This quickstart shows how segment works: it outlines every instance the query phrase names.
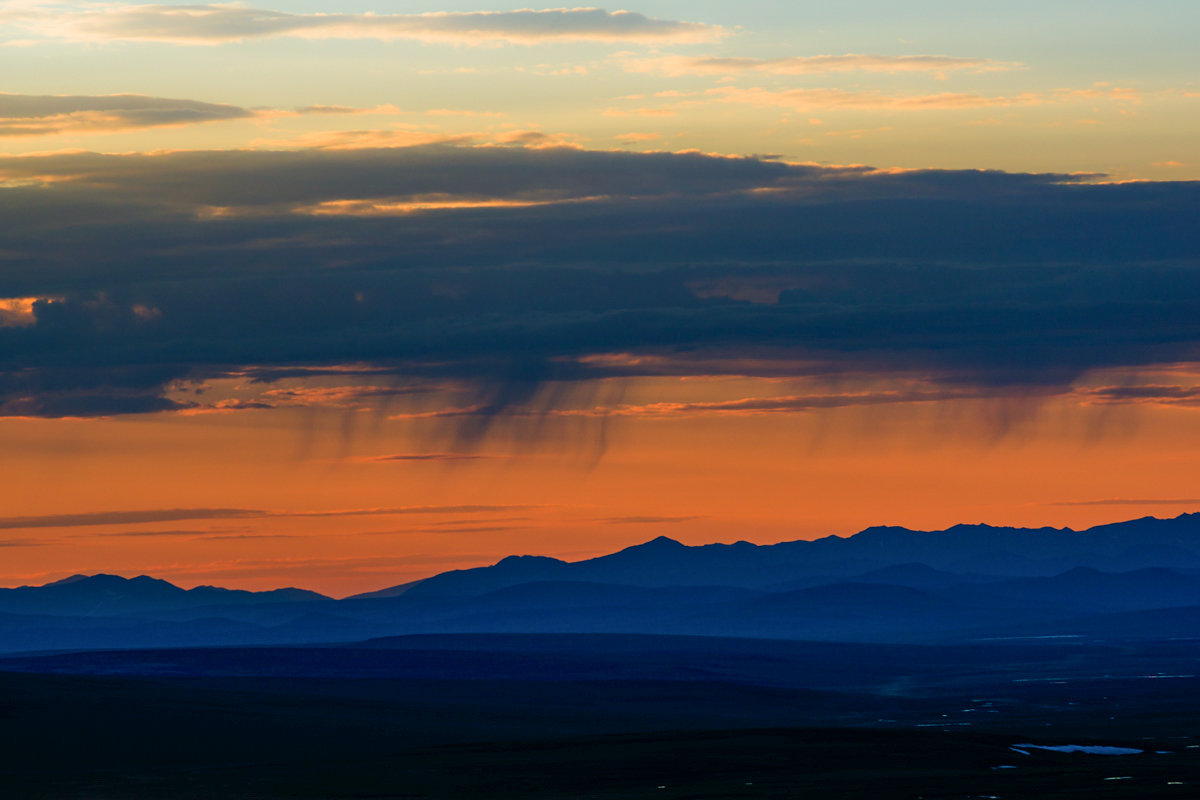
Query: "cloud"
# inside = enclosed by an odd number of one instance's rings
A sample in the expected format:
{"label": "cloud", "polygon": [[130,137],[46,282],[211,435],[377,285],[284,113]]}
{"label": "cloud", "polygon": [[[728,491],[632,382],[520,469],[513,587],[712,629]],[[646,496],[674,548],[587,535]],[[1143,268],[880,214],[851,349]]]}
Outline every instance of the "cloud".
{"label": "cloud", "polygon": [[191,45],[213,45],[279,36],[313,39],[345,39],[408,40],[469,45],[494,43],[533,44],[552,42],[643,43],[647,44],[711,42],[726,35],[722,28],[698,23],[656,19],[633,12],[587,8],[523,9],[511,11],[435,12],[420,14],[330,13],[297,14],[231,5],[132,5],[111,3],[79,9],[47,5],[21,7],[0,12],[0,23],[18,27],[46,37],[82,41],[139,41]]}
{"label": "cloud", "polygon": [[428,116],[449,117],[485,117],[496,118],[508,116],[506,112],[484,111],[461,109],[440,108],[427,110],[423,113]]}
{"label": "cloud", "polygon": [[11,298],[0,298],[0,327],[23,327],[36,324],[36,318],[33,310],[36,303],[44,299],[35,297],[15,297]]}
{"label": "cloud", "polygon": [[316,150],[345,150],[410,147],[422,145],[468,143],[475,141],[477,137],[470,135],[447,135],[400,127],[399,128],[320,131],[314,131],[283,139],[260,138],[252,141],[251,146],[264,149],[297,148]]}
{"label": "cloud", "polygon": [[[524,505],[464,505],[386,507],[321,510],[277,511],[223,508],[169,509],[91,512],[68,514],[0,517],[0,530],[15,530],[45,528],[66,528],[119,525],[129,525],[190,520],[202,520],[360,517],[494,513],[527,510],[532,506]],[[167,531],[120,535],[180,535],[198,532],[184,531]]]}
{"label": "cloud", "polygon": [[334,116],[379,115],[393,115],[402,113],[401,109],[391,104],[386,104],[378,106],[363,108],[357,107],[334,105],[313,105],[297,109],[294,113],[299,115]]}
{"label": "cloud", "polygon": [[310,386],[268,389],[257,394],[252,402],[261,408],[300,407],[316,407],[349,409],[368,408],[376,401],[427,393],[435,390],[431,386],[388,386],[360,385],[354,386],[314,387]]}
{"label": "cloud", "polygon": [[[436,145],[403,148],[126,154],[67,153],[0,158],[0,277],[10,300],[0,332],[0,414],[41,416],[96,415],[272,406],[374,408],[394,397],[405,412],[439,414],[457,408],[466,439],[425,445],[430,452],[460,452],[499,414],[623,407],[608,387],[624,378],[686,375],[835,376],[844,372],[920,379],[925,399],[1066,392],[1088,370],[1200,360],[1200,183],[1102,184],[1094,176],[966,170],[901,170],[788,163],[779,159],[679,153]],[[857,399],[831,388],[789,398],[744,399],[744,404],[658,411],[712,414],[779,413],[827,404],[906,401],[874,390]],[[248,388],[235,396],[195,391],[234,378]]]}
{"label": "cloud", "polygon": [[254,112],[231,105],[130,94],[89,96],[53,95],[31,95],[0,93],[0,137],[25,137],[72,133],[108,132],[141,128],[175,126],[241,119],[253,116]]}
{"label": "cloud", "polygon": [[205,535],[194,537],[190,541],[215,540],[246,540],[269,539],[290,539],[301,538],[297,536],[289,534],[219,534]]}
{"label": "cloud", "polygon": [[393,415],[394,419],[490,417],[500,413],[510,416],[617,417],[664,418],[705,415],[734,416],[755,416],[804,413],[826,409],[913,403],[943,402],[996,397],[996,390],[962,389],[932,390],[907,389],[870,392],[851,392],[832,394],[811,394],[774,397],[753,397],[730,400],[698,402],[678,402],[666,401],[644,404],[601,405],[592,407],[547,409],[516,407],[499,411],[486,405],[451,407],[430,411]]}
{"label": "cloud", "polygon": [[460,526],[445,526],[434,528],[419,528],[390,532],[394,534],[429,534],[452,533],[487,533],[504,532],[516,530],[525,530],[525,526],[509,525],[464,525]]}
{"label": "cloud", "polygon": [[986,59],[954,57],[935,55],[908,55],[896,56],[861,54],[845,54],[772,58],[660,56],[645,58],[627,58],[623,62],[626,69],[633,72],[655,73],[678,77],[696,75],[733,75],[749,72],[782,75],[798,75],[836,73],[857,71],[883,73],[941,73],[963,71],[975,73],[1012,70],[1023,68],[1020,64]]}
{"label": "cloud", "polygon": [[1103,405],[1120,404],[1138,404],[1200,407],[1200,386],[1154,385],[1139,385],[1137,386],[1114,386],[1084,389],[1078,390],[1077,394],[1084,402]]}
{"label": "cloud", "polygon": [[[72,418],[187,410],[190,404],[178,402],[162,395],[167,386],[188,374],[190,368],[185,365],[145,365],[111,364],[107,368],[76,363],[51,370],[27,369],[11,371],[0,370],[0,416],[24,417]],[[67,300],[50,302],[40,301],[34,303],[35,325],[6,329],[12,331],[35,331],[55,315],[49,311]],[[84,303],[87,313],[109,318],[107,304],[92,298]],[[131,305],[120,311],[128,322],[139,318]]]}
{"label": "cloud", "polygon": [[654,117],[673,117],[678,113],[671,109],[647,107],[630,109],[614,108],[606,108],[602,113],[606,117],[626,117],[631,116]]}
{"label": "cloud", "polygon": [[[818,172],[814,167],[784,165],[755,158],[721,158],[694,153],[633,155],[617,151],[578,151],[572,148],[458,147],[449,142],[397,147],[353,147],[331,152],[323,148],[295,150],[177,151],[154,154],[61,153],[35,157],[0,158],[0,181],[36,184],[61,191],[41,194],[44,199],[65,199],[69,195],[93,196],[102,191],[115,191],[114,201],[152,204],[193,214],[212,208],[294,211],[340,200],[367,199],[393,201],[462,198],[540,203],[599,197],[658,196],[680,192],[722,192],[788,183]],[[842,173],[867,173],[866,168],[847,168]]]}
{"label": "cloud", "polygon": [[703,518],[698,516],[629,516],[604,518],[598,521],[606,524],[674,524],[697,520]]}
{"label": "cloud", "polygon": [[94,512],[50,515],[6,517],[0,518],[0,529],[22,529],[95,526],[153,523],[192,520],[243,518],[261,516],[264,512],[242,509],[214,508],[195,508],[191,509],[174,509]]}
{"label": "cloud", "polygon": [[838,109],[915,111],[930,110],[946,110],[1033,105],[1047,102],[1043,96],[1033,93],[1025,93],[1008,96],[987,96],[973,93],[955,92],[915,95],[898,95],[875,90],[851,90],[826,88],[773,90],[758,87],[750,88],[720,87],[707,91],[709,96],[719,101],[765,107],[777,107],[800,111],[834,110]]}
{"label": "cloud", "polygon": [[491,457],[476,454],[462,453],[400,453],[351,459],[363,463],[419,462],[455,462],[485,460]]}
{"label": "cloud", "polygon": [[816,410],[904,403],[944,402],[953,400],[974,399],[991,395],[977,390],[893,390],[878,392],[863,392],[815,395],[811,394],[761,398],[755,397],[732,400],[704,402],[662,402],[640,405],[622,405],[610,408],[588,409],[580,413],[598,415],[642,417],[666,417],[710,414],[729,416],[757,416],[775,414],[807,413]]}
{"label": "cloud", "polygon": [[656,140],[661,138],[661,134],[657,133],[631,132],[618,135],[614,138],[620,141],[628,143],[638,143]]}
{"label": "cloud", "polygon": [[[711,88],[704,93],[710,102],[736,103],[768,108],[783,108],[799,112],[834,110],[923,111],[956,110],[1105,101],[1124,104],[1141,102],[1142,94],[1136,89],[1117,87],[1082,89],[1063,89],[1047,92],[1024,92],[1013,95],[986,95],[964,92],[946,92],[930,94],[898,94],[877,90],[821,88],[801,88],[777,90],[758,87],[742,88],[731,86]],[[689,100],[684,105],[704,104],[704,100]]]}
{"label": "cloud", "polygon": [[359,199],[328,201],[295,209],[296,213],[318,216],[341,216],[378,217],[399,216],[424,212],[483,209],[515,209],[566,202],[585,202],[597,198],[577,198],[570,200],[529,200],[486,198],[476,198],[437,194],[395,199]]}
{"label": "cloud", "polygon": [[522,505],[466,505],[417,506],[319,511],[276,512],[273,516],[301,518],[382,516],[494,513],[528,510],[534,506]]}
{"label": "cloud", "polygon": [[247,536],[248,529],[217,528],[219,529],[163,530],[141,530],[79,534],[80,537],[91,537],[96,536],[121,538],[130,537],[165,537],[169,538],[178,537],[204,537],[217,539]]}

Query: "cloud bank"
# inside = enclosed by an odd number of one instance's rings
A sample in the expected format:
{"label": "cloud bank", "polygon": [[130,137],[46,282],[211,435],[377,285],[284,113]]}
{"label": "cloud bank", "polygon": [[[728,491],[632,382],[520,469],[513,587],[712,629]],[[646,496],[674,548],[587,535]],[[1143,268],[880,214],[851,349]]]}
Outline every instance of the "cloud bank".
{"label": "cloud bank", "polygon": [[248,118],[254,113],[236,106],[181,99],[173,99],[131,94],[92,96],[46,95],[31,95],[0,93],[0,137],[38,136],[65,133],[114,131],[141,128],[173,126]]}
{"label": "cloud bank", "polygon": [[[1200,360],[1200,183],[1103,184],[1093,176],[816,166],[763,158],[438,144],[392,149],[186,152],[118,155],[71,153],[0,159],[0,282],[8,323],[0,327],[0,414],[86,416],[205,408],[224,399],[193,391],[227,375],[257,382],[259,405],[303,405],[321,396],[349,406],[402,394],[422,408],[422,386],[447,384],[463,389],[455,405],[483,418],[540,402],[551,408],[594,379],[704,374],[797,377],[848,372],[916,376],[929,394],[898,399],[889,395],[784,397],[771,406],[683,408],[692,413],[770,413],[854,404],[1065,391],[1088,370]],[[396,214],[310,213],[311,208],[353,208],[403,206]],[[1109,392],[1088,401],[1112,402],[1121,393]]]}
{"label": "cloud bank", "polygon": [[642,43],[685,43],[714,41],[724,35],[722,28],[696,23],[656,19],[634,12],[585,8],[523,9],[510,11],[434,12],[419,14],[332,13],[300,14],[219,4],[181,6],[106,4],[79,9],[54,6],[21,7],[0,11],[0,23],[23,28],[43,36],[81,41],[137,41],[192,45],[213,45],[282,36],[316,39],[352,39],[401,40],[472,45],[493,43],[532,44],[555,42]]}

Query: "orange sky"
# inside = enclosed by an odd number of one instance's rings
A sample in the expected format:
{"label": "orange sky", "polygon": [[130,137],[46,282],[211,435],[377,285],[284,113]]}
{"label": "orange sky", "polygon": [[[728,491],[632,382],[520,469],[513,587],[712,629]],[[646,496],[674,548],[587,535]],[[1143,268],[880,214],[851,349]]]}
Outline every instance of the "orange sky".
{"label": "orange sky", "polygon": [[[1192,478],[1200,469],[1200,416],[1194,408],[1144,404],[1082,405],[1078,395],[1044,400],[963,400],[882,404],[799,412],[639,411],[640,397],[695,403],[699,399],[789,396],[797,388],[768,381],[658,379],[627,387],[618,415],[501,419],[486,440],[451,457],[438,421],[364,407],[360,410],[252,410],[187,416],[170,414],[107,419],[0,421],[6,447],[0,462],[8,502],[2,584],[40,583],[78,572],[149,573],[187,586],[210,583],[242,589],[297,585],[337,595],[368,591],[448,569],[489,563],[511,553],[537,553],[575,560],[665,535],[693,544],[744,539],[760,543],[850,533],[875,523],[934,529],[960,522],[1079,527],[1149,514],[1168,516],[1200,508]],[[156,509],[233,509],[211,518],[22,528],[10,518]]]}
{"label": "orange sky", "polygon": [[524,552],[580,559],[664,535],[689,543],[807,539],[886,523],[932,529],[961,522],[1084,526],[1149,514],[1168,516],[1200,508],[1200,268],[1200,152],[1195,0],[981,4],[923,0],[811,4],[643,0],[626,9],[542,7],[483,0],[464,5],[280,0],[270,3],[0,1],[0,495],[0,587],[102,571],[251,589],[295,585],[343,596]]}

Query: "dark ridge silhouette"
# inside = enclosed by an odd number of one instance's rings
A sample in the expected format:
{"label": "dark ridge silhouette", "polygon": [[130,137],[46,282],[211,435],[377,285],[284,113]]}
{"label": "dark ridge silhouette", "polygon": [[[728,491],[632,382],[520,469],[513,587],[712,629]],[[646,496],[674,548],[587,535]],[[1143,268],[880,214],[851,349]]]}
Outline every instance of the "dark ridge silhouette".
{"label": "dark ridge silhouette", "polygon": [[421,579],[375,591],[362,593],[349,596],[343,599],[350,600],[375,599],[397,597],[406,593],[424,581]]}
{"label": "dark ridge silhouette", "polygon": [[1079,566],[1106,571],[1123,571],[1149,567],[1200,568],[1200,514],[1184,514],[1174,519],[1143,518],[1084,530],[956,525],[941,531],[925,532],[898,527],[870,527],[855,535],[759,546],[747,542],[688,546],[664,537],[601,557],[571,563],[544,557],[509,557],[492,566],[441,573],[407,589],[409,595],[432,597],[478,595],[506,586],[536,581],[581,581],[650,586],[681,585],[724,585],[765,588],[813,577],[851,577],[915,562],[933,570],[982,576],[1049,577]]}
{"label": "dark ridge silhouette", "polygon": [[[43,586],[0,590],[0,652],[180,646],[289,645],[353,641],[397,635],[450,633],[609,634],[665,634],[852,642],[926,643],[1031,636],[1081,636],[1105,639],[1194,635],[1193,610],[1200,600],[1200,514],[1186,514],[1171,520],[1147,518],[1080,531],[959,525],[934,533],[876,526],[853,536],[759,546],[744,542],[689,547],[664,536],[602,557],[575,562],[536,556],[510,556],[489,567],[451,571],[427,579],[338,600],[294,588],[252,593],[205,586],[187,590],[147,576],[79,575]],[[1142,629],[1119,614],[1147,613]]]}
{"label": "dark ridge silhouette", "polygon": [[91,576],[77,575],[41,586],[26,586],[10,589],[0,589],[0,612],[93,616],[108,616],[142,612],[225,605],[315,601],[330,599],[318,593],[295,588],[287,588],[261,592],[227,589],[211,586],[199,586],[187,591],[166,581],[142,575],[132,578],[106,574],[97,574]]}

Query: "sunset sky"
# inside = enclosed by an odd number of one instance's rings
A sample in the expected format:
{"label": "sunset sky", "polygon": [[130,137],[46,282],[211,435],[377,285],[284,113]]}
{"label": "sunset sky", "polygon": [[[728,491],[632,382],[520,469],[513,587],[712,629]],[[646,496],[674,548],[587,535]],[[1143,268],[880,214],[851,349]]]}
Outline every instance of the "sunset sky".
{"label": "sunset sky", "polygon": [[743,539],[763,543],[853,532],[878,523],[937,529],[960,522],[1081,527],[1120,519],[1200,510],[1200,5],[1193,0],[952,2],[640,2],[624,10],[398,2],[143,5],[12,0],[0,5],[0,586],[43,583],[77,573],[151,574],[180,584],[259,588],[295,585],[344,596],[525,552],[580,560],[665,534],[689,544]]}

